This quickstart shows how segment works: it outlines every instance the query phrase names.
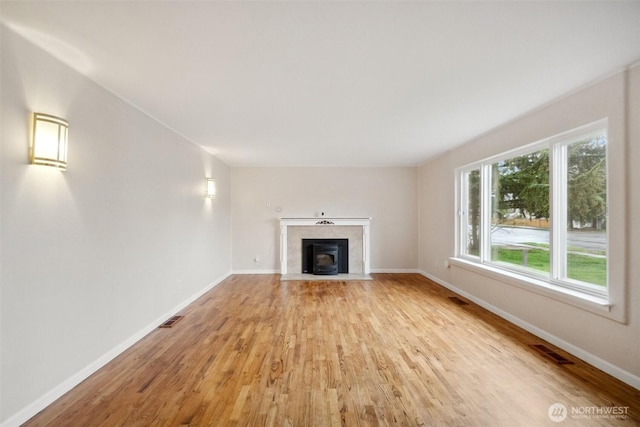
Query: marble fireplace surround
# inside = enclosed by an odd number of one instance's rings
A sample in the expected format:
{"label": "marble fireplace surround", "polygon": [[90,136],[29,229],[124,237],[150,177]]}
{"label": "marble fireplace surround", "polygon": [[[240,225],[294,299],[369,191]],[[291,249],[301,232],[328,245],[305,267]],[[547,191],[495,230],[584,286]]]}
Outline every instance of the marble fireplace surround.
{"label": "marble fireplace surround", "polygon": [[[302,239],[315,239],[336,238],[349,240],[349,275],[368,275],[370,271],[370,242],[369,235],[371,218],[335,218],[318,217],[314,218],[280,218],[280,251],[281,275],[302,275]],[[303,276],[315,276],[309,274]]]}

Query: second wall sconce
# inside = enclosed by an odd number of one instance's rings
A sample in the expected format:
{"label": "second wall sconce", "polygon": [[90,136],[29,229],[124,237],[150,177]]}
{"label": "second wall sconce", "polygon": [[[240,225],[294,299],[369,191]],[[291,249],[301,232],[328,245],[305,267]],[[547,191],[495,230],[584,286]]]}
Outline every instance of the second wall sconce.
{"label": "second wall sconce", "polygon": [[33,122],[32,133],[30,144],[30,164],[44,165],[56,167],[62,170],[66,170],[67,166],[67,152],[68,122],[64,119],[46,114],[38,113],[33,113],[32,122]]}
{"label": "second wall sconce", "polygon": [[212,199],[216,197],[216,183],[214,178],[206,178],[205,181],[205,190],[206,188],[205,195],[206,197]]}

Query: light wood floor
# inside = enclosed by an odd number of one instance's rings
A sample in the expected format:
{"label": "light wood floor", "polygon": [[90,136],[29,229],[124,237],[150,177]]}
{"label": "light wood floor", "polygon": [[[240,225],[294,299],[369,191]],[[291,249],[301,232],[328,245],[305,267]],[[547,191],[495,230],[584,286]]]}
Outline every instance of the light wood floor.
{"label": "light wood floor", "polygon": [[[280,281],[278,275],[231,276],[179,314],[186,316],[172,328],[156,330],[31,420],[25,426],[340,426],[414,425],[435,426],[543,426],[640,425],[640,392],[547,344],[576,364],[559,365],[529,347],[542,341],[477,306],[456,304],[448,298],[454,294],[417,274],[373,274],[373,281]],[[628,407],[626,420],[586,417],[585,408]],[[570,415],[563,423],[552,422],[547,413],[553,403],[564,403]],[[572,418],[571,407],[581,408],[583,419]]]}

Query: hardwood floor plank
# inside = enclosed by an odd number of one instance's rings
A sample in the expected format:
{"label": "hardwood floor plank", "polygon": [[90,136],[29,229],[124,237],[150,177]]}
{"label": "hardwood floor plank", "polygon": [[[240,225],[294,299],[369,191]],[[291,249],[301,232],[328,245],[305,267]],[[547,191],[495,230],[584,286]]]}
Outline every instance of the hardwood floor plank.
{"label": "hardwood floor plank", "polygon": [[337,426],[533,426],[556,425],[548,416],[549,405],[558,402],[570,407],[627,407],[627,419],[566,419],[562,426],[640,425],[640,392],[547,343],[543,344],[572,361],[574,365],[559,365],[529,347],[539,339],[474,304],[460,305],[449,299],[454,294],[418,274],[372,274],[373,281],[280,281],[277,275],[231,276],[180,313],[185,317],[172,328],[154,331],[25,424],[25,426]]}

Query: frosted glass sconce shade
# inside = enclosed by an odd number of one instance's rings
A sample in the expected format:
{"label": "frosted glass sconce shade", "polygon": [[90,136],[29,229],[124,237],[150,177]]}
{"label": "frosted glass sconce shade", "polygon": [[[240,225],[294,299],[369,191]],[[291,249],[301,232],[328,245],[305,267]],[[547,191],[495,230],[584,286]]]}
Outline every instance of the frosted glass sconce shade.
{"label": "frosted glass sconce shade", "polygon": [[205,194],[207,198],[211,198],[211,199],[215,198],[216,194],[216,183],[214,178],[207,178],[205,180],[205,184],[206,192]]}
{"label": "frosted glass sconce shade", "polygon": [[30,163],[34,164],[45,165],[56,167],[62,170],[66,170],[67,164],[67,146],[68,124],[66,120],[50,115],[39,113],[33,113],[33,121],[32,138],[30,146]]}

